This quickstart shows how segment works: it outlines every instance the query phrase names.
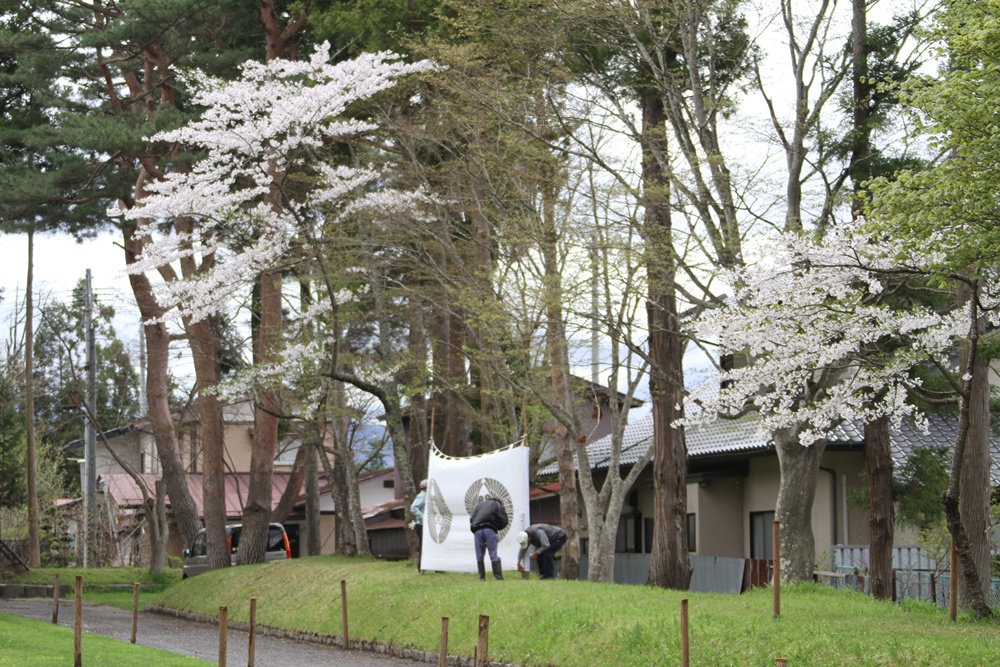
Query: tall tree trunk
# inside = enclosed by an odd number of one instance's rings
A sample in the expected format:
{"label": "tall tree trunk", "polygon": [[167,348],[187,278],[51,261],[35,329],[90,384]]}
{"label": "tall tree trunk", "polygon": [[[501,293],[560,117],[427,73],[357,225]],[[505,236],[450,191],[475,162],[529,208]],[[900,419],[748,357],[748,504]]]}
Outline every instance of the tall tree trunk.
{"label": "tall tree trunk", "polygon": [[314,443],[306,444],[304,441],[303,446],[308,449],[305,464],[305,485],[306,495],[305,508],[306,530],[306,544],[305,555],[312,556],[319,555],[322,550],[322,542],[320,532],[320,500],[317,456],[324,455],[321,445]]}
{"label": "tall tree trunk", "polygon": [[560,575],[564,579],[578,579],[580,575],[579,507],[574,456],[575,440],[581,435],[569,375],[570,371],[562,306],[563,294],[560,268],[558,262],[558,235],[555,218],[555,198],[554,185],[550,176],[541,185],[543,202],[542,207],[543,236],[541,246],[544,268],[544,302],[546,317],[546,343],[549,362],[552,400],[563,407],[564,413],[573,418],[573,424],[562,424],[555,437],[556,453],[559,469],[561,526],[567,535]]}
{"label": "tall tree trunk", "polygon": [[664,105],[659,97],[650,97],[642,101],[643,146],[644,230],[648,289],[647,312],[649,330],[650,388],[654,429],[654,511],[653,544],[648,583],[655,586],[685,590],[689,586],[691,571],[686,532],[686,481],[687,455],[683,428],[674,428],[675,421],[683,417],[683,370],[682,366],[683,342],[677,311],[675,284],[676,261],[672,241],[672,224],[669,197],[669,180],[666,172],[667,148]]}
{"label": "tall tree trunk", "polygon": [[[143,323],[143,333],[146,345],[146,389],[148,405],[147,418],[150,424],[162,474],[170,501],[171,514],[185,545],[192,544],[201,527],[196,505],[187,486],[185,470],[181,460],[174,424],[171,418],[168,391],[170,349],[170,335],[166,325],[162,321],[163,311],[156,301],[150,281],[145,274],[129,274],[129,280]],[[134,226],[125,226],[122,230],[127,265],[134,264],[143,252],[143,243]]]}
{"label": "tall tree trunk", "polygon": [[26,477],[28,512],[28,567],[33,568],[41,567],[40,526],[40,517],[37,487],[37,454],[35,438],[34,420],[33,339],[34,335],[33,326],[34,307],[33,302],[33,285],[34,225],[29,225],[28,230],[28,261],[25,302],[25,348],[26,438]]}
{"label": "tall tree trunk", "polygon": [[[280,397],[281,388],[279,380],[272,380],[257,388],[254,425],[254,437],[251,458],[247,499],[244,509],[242,534],[238,550],[238,562],[244,564],[264,562],[273,499],[272,484],[273,463],[276,449],[281,408]],[[260,322],[254,354],[255,364],[266,364],[275,360],[282,340],[282,276],[280,270],[273,270],[260,275]]]}
{"label": "tall tree trunk", "polygon": [[[867,0],[852,0],[852,96],[853,100],[852,127],[853,133],[852,152],[848,169],[855,194],[861,194],[862,184],[871,177],[870,158],[871,160],[870,121],[872,113],[871,96],[872,86],[868,81],[869,73],[867,39]],[[852,202],[852,218],[856,220],[863,213],[863,201],[857,195]]]}
{"label": "tall tree trunk", "polygon": [[356,556],[358,552],[358,545],[350,511],[350,503],[347,493],[346,466],[338,452],[337,442],[340,438],[347,437],[343,434],[346,429],[336,429],[334,436],[334,461],[332,466],[328,456],[322,455],[321,462],[327,475],[330,485],[330,491],[336,510],[336,551],[343,555],[351,557]]}
{"label": "tall tree trunk", "polygon": [[892,576],[894,521],[894,509],[892,495],[892,484],[893,464],[891,452],[888,418],[881,417],[875,421],[865,424],[864,430],[865,446],[865,458],[868,487],[868,505],[867,510],[870,550],[871,595],[878,599],[889,600],[892,595]]}
{"label": "tall tree trunk", "polygon": [[399,375],[399,381],[410,393],[409,428],[407,433],[410,457],[414,478],[422,480],[426,478],[429,458],[429,444],[427,402],[424,383],[428,359],[424,321],[424,301],[412,293],[407,303],[408,317],[408,349],[407,362]]}
{"label": "tall tree trunk", "polygon": [[186,318],[185,325],[195,368],[198,417],[198,430],[202,464],[203,509],[206,538],[208,568],[215,569],[230,567],[231,558],[226,531],[227,518],[225,497],[224,428],[221,404],[212,389],[220,380],[217,331],[210,319],[193,322]]}
{"label": "tall tree trunk", "polygon": [[[988,597],[991,579],[991,518],[990,509],[991,491],[990,472],[992,463],[990,453],[989,362],[981,355],[976,355],[970,386],[969,411],[969,428],[961,473],[961,493],[959,505],[962,522],[968,533],[971,558],[975,563],[984,597]],[[971,594],[963,577],[960,581],[959,594],[959,603],[961,607],[971,606]]]}
{"label": "tall tree trunk", "polygon": [[[258,563],[264,561],[266,551],[268,530],[272,508],[272,476],[281,410],[281,381],[276,379],[267,381],[257,388],[254,422],[255,426],[249,485],[244,513],[242,534],[238,550],[238,563]],[[276,361],[282,344],[282,274],[280,269],[272,269],[259,275],[259,322],[254,350],[254,364],[266,364]],[[280,59],[297,60],[299,56],[298,39],[308,23],[308,8],[297,14],[283,26],[284,10],[278,8],[273,0],[259,0],[259,19],[265,35],[267,63]],[[283,197],[280,185],[283,176],[272,163],[268,168],[270,182],[266,202],[274,211],[281,211],[283,204]]]}
{"label": "tall tree trunk", "polygon": [[[360,556],[369,556],[371,552],[361,506],[357,469],[350,440],[348,436],[349,432],[346,426],[335,439],[335,450],[338,466],[342,467],[343,501],[343,511],[338,508],[339,516],[346,521],[345,530],[351,531],[356,553]],[[347,415],[347,396],[342,383],[338,382],[334,390],[338,396],[339,413]],[[405,440],[401,440],[399,448],[406,452]]]}
{"label": "tall tree trunk", "polygon": [[972,315],[968,340],[960,353],[961,383],[959,421],[948,486],[942,498],[947,522],[960,565],[959,604],[964,608],[971,608],[978,618],[992,615],[988,597],[990,581],[989,511],[990,489],[989,470],[990,466],[989,447],[988,364],[979,354],[978,341],[985,329],[985,323],[978,310],[978,284],[974,282],[970,285],[961,282],[958,297],[960,305],[971,308]]}
{"label": "tall tree trunk", "polygon": [[820,465],[826,444],[823,439],[806,448],[800,444],[797,429],[779,429],[771,434],[777,450],[780,471],[780,482],[775,511],[775,519],[780,522],[781,571],[783,580],[792,583],[812,582],[815,569],[815,543],[811,519]]}
{"label": "tall tree trunk", "polygon": [[169,534],[169,530],[166,515],[166,488],[164,482],[161,478],[154,483],[154,498],[145,498],[144,502],[150,543],[150,574],[163,574],[166,564],[166,544]]}

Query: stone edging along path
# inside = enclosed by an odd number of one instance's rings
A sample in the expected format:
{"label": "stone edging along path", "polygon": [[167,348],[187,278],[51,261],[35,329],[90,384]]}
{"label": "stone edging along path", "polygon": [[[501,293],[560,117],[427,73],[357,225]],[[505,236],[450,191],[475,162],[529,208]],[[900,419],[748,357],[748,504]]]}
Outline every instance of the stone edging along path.
{"label": "stone edging along path", "polygon": [[[438,664],[439,654],[395,645],[388,643],[355,639],[350,641],[350,648],[362,650],[395,657]],[[295,631],[257,624],[256,629],[257,633],[289,640],[316,643],[343,648],[343,643],[340,637]],[[211,624],[218,624],[218,618],[170,608],[151,606],[146,608],[147,612],[172,616],[183,619]],[[475,659],[448,655],[447,664],[454,667],[476,667]],[[249,624],[240,622],[229,621],[226,627],[242,631],[249,631]],[[489,662],[487,667],[519,667],[519,665],[496,662]]]}

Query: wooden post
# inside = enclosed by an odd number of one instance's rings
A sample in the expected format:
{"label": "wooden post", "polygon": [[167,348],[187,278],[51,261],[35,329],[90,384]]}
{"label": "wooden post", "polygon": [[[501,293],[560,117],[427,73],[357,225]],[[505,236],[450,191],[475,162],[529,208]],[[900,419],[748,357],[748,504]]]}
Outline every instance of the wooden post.
{"label": "wooden post", "polygon": [[74,667],[82,667],[82,575],[76,575],[75,580],[74,647]]}
{"label": "wooden post", "polygon": [[951,541],[950,563],[950,576],[949,580],[950,586],[950,600],[949,602],[950,620],[957,621],[958,599],[958,583],[959,579],[958,570],[958,558],[954,540]]}
{"label": "wooden post", "polygon": [[251,597],[250,600],[248,638],[249,636],[248,651],[248,667],[255,667],[255,637],[256,611],[257,597]]}
{"label": "wooden post", "polygon": [[773,618],[780,618],[780,593],[781,571],[781,555],[780,532],[780,521],[773,521],[773,560],[774,564],[773,569]]}
{"label": "wooden post", "polygon": [[478,640],[476,652],[475,667],[487,667],[488,663],[488,645],[489,619],[489,615],[479,615],[479,621]]}
{"label": "wooden post", "polygon": [[227,628],[228,624],[227,617],[227,606],[220,606],[219,611],[219,654],[218,667],[226,667],[227,661]]}
{"label": "wooden post", "polygon": [[138,612],[139,602],[140,582],[134,582],[133,608],[132,610],[131,643],[136,644],[137,632]]}
{"label": "wooden post", "polygon": [[894,568],[891,572],[891,598],[892,602],[897,602],[897,586],[896,571]]}
{"label": "wooden post", "polygon": [[342,613],[343,643],[344,650],[349,649],[348,619],[347,602],[347,595],[346,580],[341,580]]}
{"label": "wooden post", "polygon": [[681,600],[681,643],[682,667],[689,667],[689,633],[688,610],[688,599],[686,598]]}
{"label": "wooden post", "polygon": [[53,599],[52,624],[58,624],[59,605],[60,597],[60,577],[59,573],[56,573],[54,578]]}
{"label": "wooden post", "polygon": [[787,659],[783,658],[776,658],[776,667],[786,667],[787,663]]}
{"label": "wooden post", "polygon": [[441,638],[438,665],[440,667],[446,667],[447,663],[448,645],[448,631],[449,617],[442,617]]}

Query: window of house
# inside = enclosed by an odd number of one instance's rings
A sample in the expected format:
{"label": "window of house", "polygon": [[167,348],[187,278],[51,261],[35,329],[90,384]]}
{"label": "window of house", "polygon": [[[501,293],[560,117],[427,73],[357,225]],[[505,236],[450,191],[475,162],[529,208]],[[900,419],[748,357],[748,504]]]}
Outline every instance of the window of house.
{"label": "window of house", "polygon": [[750,512],[750,558],[768,560],[773,559],[773,524],[775,517],[775,511],[768,511],[764,512]]}
{"label": "window of house", "polygon": [[[653,545],[653,518],[644,518],[642,526],[642,530],[641,541],[643,545],[643,553],[652,553]],[[686,519],[687,541],[689,553],[696,551],[696,522],[694,513],[688,513]]]}
{"label": "window of house", "polygon": [[394,488],[394,481],[393,479],[383,480],[383,487],[386,488]]}
{"label": "window of house", "polygon": [[643,545],[642,535],[643,524],[641,514],[636,513],[632,514],[622,515],[619,520],[616,541],[615,553],[640,553]]}

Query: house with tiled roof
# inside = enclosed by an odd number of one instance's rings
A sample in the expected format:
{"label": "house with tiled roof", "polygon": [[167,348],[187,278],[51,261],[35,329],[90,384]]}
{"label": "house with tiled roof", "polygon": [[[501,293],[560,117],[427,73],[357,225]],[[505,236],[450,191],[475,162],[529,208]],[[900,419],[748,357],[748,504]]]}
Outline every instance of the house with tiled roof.
{"label": "house with tiled roof", "polygon": [[[688,458],[687,482],[688,540],[690,554],[698,556],[771,559],[772,555],[772,527],[780,477],[776,449],[767,433],[761,431],[758,417],[752,414],[733,420],[722,420],[685,429]],[[821,462],[812,518],[817,557],[821,570],[830,567],[833,550],[840,545],[864,545],[868,543],[866,509],[851,499],[865,489],[862,426],[845,422],[830,437]],[[653,527],[652,464],[637,480],[622,511],[616,552],[628,554],[650,554]],[[916,447],[953,444],[956,425],[955,420],[931,415],[926,432],[908,421],[890,433],[894,464],[901,466]],[[639,461],[652,445],[653,427],[651,414],[625,427],[620,465],[627,468]],[[598,477],[610,466],[611,436],[607,436],[587,445],[590,464]],[[991,476],[994,486],[1000,486],[1000,445],[993,444]],[[903,531],[897,534],[897,546],[915,543],[915,535]],[[556,475],[555,465],[538,471],[542,478]]]}
{"label": "house with tiled roof", "polygon": [[[102,433],[97,439],[95,450],[99,493],[104,493],[118,510],[114,528],[123,545],[128,535],[129,550],[139,552],[146,548],[140,532],[144,510],[141,492],[137,483],[124,466],[139,474],[149,490],[160,476],[160,464],[150,424],[146,418],[141,418]],[[239,523],[242,519],[242,508],[247,496],[255,425],[253,403],[243,399],[222,406],[226,523]],[[199,515],[203,514],[202,491],[203,451],[199,436],[199,416],[196,405],[174,413],[178,448],[188,487]],[[296,456],[302,445],[302,422],[291,420],[276,448],[272,484],[272,506],[276,506],[292,477]],[[324,472],[320,472],[320,533],[321,553],[333,553],[336,549],[334,536],[336,513]],[[297,556],[305,538],[305,494],[300,485],[295,485],[299,492],[284,523],[289,536],[293,555]],[[187,544],[181,544],[179,531],[171,529],[167,549],[168,555],[179,556]],[[62,445],[64,456],[83,457],[83,440],[79,439]],[[171,503],[167,497],[168,518]]]}

